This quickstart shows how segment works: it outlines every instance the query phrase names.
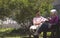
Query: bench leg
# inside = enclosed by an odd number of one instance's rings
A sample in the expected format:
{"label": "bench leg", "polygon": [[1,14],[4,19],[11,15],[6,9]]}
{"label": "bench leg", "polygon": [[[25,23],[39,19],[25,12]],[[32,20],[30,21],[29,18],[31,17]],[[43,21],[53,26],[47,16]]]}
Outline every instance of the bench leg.
{"label": "bench leg", "polygon": [[47,32],[43,32],[43,38],[47,38]]}
{"label": "bench leg", "polygon": [[31,38],[31,34],[29,32],[29,38]]}
{"label": "bench leg", "polygon": [[31,35],[29,35],[29,38],[31,38]]}
{"label": "bench leg", "polygon": [[52,32],[51,34],[51,38],[55,38],[55,32]]}
{"label": "bench leg", "polygon": [[59,25],[56,29],[56,38],[60,38],[60,36]]}

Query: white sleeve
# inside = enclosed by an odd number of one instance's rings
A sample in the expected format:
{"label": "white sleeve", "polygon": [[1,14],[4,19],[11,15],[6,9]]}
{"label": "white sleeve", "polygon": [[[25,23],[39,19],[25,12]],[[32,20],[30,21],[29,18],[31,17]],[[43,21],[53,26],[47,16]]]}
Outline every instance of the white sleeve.
{"label": "white sleeve", "polygon": [[44,21],[49,20],[47,19],[43,17],[42,16],[42,21]]}

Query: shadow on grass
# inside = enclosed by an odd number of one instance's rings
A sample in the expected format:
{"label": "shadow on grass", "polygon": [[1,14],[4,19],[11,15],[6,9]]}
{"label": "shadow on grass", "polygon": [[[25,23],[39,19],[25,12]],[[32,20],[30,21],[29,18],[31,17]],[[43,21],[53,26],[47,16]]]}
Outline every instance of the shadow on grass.
{"label": "shadow on grass", "polygon": [[[16,29],[18,30],[15,29],[10,32],[8,30],[4,32],[0,32],[0,36],[1,38],[8,37],[20,37],[28,35],[27,34],[27,32],[23,29]],[[22,37],[25,38],[29,38],[27,37]]]}
{"label": "shadow on grass", "polygon": [[[30,34],[28,32],[30,31],[23,29],[19,28],[21,29],[16,29],[18,30],[15,29],[9,32],[8,30],[4,32],[0,32],[0,36],[1,38],[8,37],[20,37],[25,38],[29,38],[28,34]],[[49,32],[48,35],[50,35]],[[32,36],[31,38],[33,38]],[[40,34],[40,36],[41,36],[41,35]]]}
{"label": "shadow on grass", "polygon": [[[22,37],[25,38],[30,38],[30,37]],[[34,38],[32,36],[31,38]]]}

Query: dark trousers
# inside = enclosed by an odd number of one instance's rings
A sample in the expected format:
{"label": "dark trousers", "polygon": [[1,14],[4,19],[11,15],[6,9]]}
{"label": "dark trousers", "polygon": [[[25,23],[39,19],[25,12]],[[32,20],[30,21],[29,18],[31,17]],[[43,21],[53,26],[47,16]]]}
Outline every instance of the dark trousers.
{"label": "dark trousers", "polygon": [[41,31],[47,31],[48,27],[48,22],[47,24],[46,22],[42,24],[42,26],[37,28],[35,33],[34,34],[34,38],[39,38],[39,33],[40,35]]}

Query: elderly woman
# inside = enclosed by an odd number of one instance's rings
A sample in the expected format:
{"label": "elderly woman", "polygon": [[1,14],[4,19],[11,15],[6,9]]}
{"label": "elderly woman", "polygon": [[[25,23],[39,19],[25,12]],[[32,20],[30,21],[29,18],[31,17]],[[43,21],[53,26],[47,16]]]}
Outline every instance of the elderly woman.
{"label": "elderly woman", "polygon": [[58,19],[57,12],[54,8],[52,11],[51,9],[51,16],[50,23],[57,23],[58,21],[57,22]]}
{"label": "elderly woman", "polygon": [[[58,26],[57,27],[58,21],[58,17],[56,9],[52,9],[54,10],[51,10],[51,14],[49,19],[48,17],[49,20],[49,24],[50,22],[49,28],[53,28],[57,30]],[[54,32],[56,30],[53,30],[52,33],[52,37],[50,38],[55,38],[54,35],[54,34],[57,35],[56,32],[58,31]],[[57,37],[56,36],[56,38],[57,38]]]}
{"label": "elderly woman", "polygon": [[47,29],[52,28],[50,27],[58,23],[58,19],[57,12],[55,9],[53,9],[49,12],[51,12],[51,15],[48,19],[49,23],[44,23],[41,25],[42,26],[38,28],[34,34],[34,38],[39,38],[39,33],[40,35],[41,31],[47,31]]}

